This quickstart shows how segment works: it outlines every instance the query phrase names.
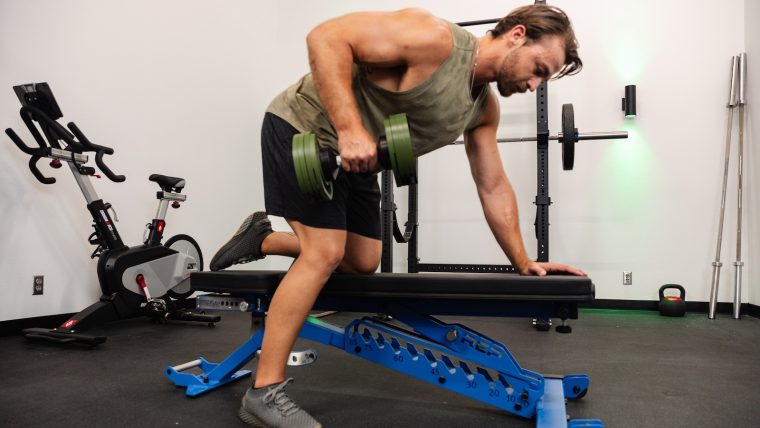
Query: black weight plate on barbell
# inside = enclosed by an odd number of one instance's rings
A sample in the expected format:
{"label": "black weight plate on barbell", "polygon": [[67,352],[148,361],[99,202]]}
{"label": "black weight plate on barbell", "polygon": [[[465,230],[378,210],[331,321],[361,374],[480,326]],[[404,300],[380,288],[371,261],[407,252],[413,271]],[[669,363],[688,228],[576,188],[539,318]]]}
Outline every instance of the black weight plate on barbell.
{"label": "black weight plate on barbell", "polygon": [[574,110],[572,104],[563,104],[562,109],[562,130],[563,134],[561,142],[562,146],[562,162],[564,170],[572,170],[574,165],[574,160],[576,136],[577,131],[574,124]]}

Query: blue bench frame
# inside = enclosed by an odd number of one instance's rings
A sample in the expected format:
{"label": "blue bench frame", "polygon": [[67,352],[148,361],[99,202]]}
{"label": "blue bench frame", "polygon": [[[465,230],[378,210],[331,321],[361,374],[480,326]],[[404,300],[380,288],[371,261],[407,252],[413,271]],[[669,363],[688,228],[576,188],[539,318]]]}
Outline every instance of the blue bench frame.
{"label": "blue bench frame", "polygon": [[[420,293],[412,288],[385,292],[377,288],[369,290],[361,286],[362,280],[378,283],[398,277],[398,273],[367,276],[334,276],[316,302],[314,309],[388,314],[399,322],[391,324],[372,317],[358,318],[343,328],[309,316],[298,336],[337,348],[354,355],[496,407],[525,418],[536,418],[536,427],[603,427],[600,420],[566,420],[565,400],[583,397],[588,392],[589,378],[584,374],[547,377],[521,367],[506,346],[460,324],[448,324],[426,314],[477,316],[507,316],[555,318],[577,318],[577,302],[589,299],[588,293],[572,294],[578,277],[566,277],[568,294],[565,298],[557,295],[555,286],[550,296],[543,295],[542,279],[532,280],[537,294],[510,294],[510,284],[516,280],[525,281],[525,277],[501,273],[504,293],[485,296],[481,293],[466,292],[471,288],[463,281],[465,293],[436,295]],[[199,357],[194,361],[165,369],[165,375],[178,386],[186,387],[186,396],[196,396],[250,375],[250,370],[241,370],[260,350],[266,322],[261,329],[220,363],[216,364]],[[193,274],[191,281],[193,288],[207,291],[226,292],[244,298],[252,312],[263,317],[280,276],[272,272],[238,272]],[[464,280],[464,275],[414,275],[422,281],[442,282]],[[242,287],[228,284],[246,275],[255,283],[253,287]],[[201,374],[183,372],[191,367],[199,367]],[[564,278],[554,277],[552,281],[562,282]],[[356,283],[358,287],[350,287],[345,283]],[[589,295],[593,300],[593,283]],[[484,274],[476,274],[479,281]]]}

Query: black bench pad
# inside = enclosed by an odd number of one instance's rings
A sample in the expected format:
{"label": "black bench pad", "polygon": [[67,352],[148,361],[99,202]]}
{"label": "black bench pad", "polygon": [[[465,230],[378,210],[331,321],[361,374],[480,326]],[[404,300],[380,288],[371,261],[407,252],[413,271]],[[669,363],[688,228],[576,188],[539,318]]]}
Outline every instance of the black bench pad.
{"label": "black bench pad", "polygon": [[[590,302],[594,300],[594,286],[590,278],[564,275],[552,275],[541,277],[499,273],[378,273],[370,275],[333,274],[319,297],[380,299],[514,301]],[[218,271],[214,272],[198,272],[191,274],[191,285],[195,291],[226,293],[237,296],[272,295],[285,273],[281,271]]]}

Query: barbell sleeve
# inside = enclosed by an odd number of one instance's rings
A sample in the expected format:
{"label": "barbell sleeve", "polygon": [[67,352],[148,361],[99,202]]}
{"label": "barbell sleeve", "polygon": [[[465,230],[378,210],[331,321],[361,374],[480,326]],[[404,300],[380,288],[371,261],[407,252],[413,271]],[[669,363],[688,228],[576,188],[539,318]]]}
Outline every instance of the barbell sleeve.
{"label": "barbell sleeve", "polygon": [[732,56],[731,73],[731,77],[729,89],[729,99],[727,105],[729,107],[733,107],[736,105],[737,97],[738,81],[737,81],[739,66],[739,56]]}
{"label": "barbell sleeve", "polygon": [[738,97],[737,104],[742,105],[746,104],[746,88],[747,66],[747,57],[746,52],[739,55],[738,64]]}
{"label": "barbell sleeve", "polygon": [[[579,133],[577,140],[593,140],[616,139],[628,139],[628,131],[612,131],[610,132],[597,132]],[[559,135],[555,137],[550,137],[551,140],[557,139],[561,139],[563,135],[560,132]]]}

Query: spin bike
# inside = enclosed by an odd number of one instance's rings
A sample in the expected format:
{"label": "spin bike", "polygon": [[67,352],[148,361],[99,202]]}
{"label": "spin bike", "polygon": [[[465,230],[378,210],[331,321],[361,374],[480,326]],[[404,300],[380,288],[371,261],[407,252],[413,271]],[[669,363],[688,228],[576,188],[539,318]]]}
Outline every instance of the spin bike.
{"label": "spin bike", "polygon": [[86,165],[89,159],[88,153],[93,153],[98,167],[112,182],[123,182],[125,177],[114,173],[104,162],[103,155],[113,155],[112,148],[91,143],[73,122],[68,124],[68,130],[56,121],[63,116],[48,83],[18,85],[13,87],[22,105],[19,114],[39,146],[35,148],[26,145],[12,129],[8,128],[5,132],[21,151],[31,156],[28,165],[33,175],[43,184],[54,184],[56,178],[44,176],[36,165],[41,158],[51,159],[50,166],[59,169],[64,163],[68,165],[87,202],[87,207],[92,216],[94,231],[87,240],[96,247],[90,258],[98,258],[97,273],[102,293],[100,299],[53,329],[31,328],[23,330],[27,339],[63,343],[81,343],[93,346],[105,342],[106,337],[86,335],[80,332],[94,325],[146,315],[156,320],[173,320],[205,322],[212,326],[221,317],[195,313],[187,308],[192,305],[187,298],[192,294],[189,277],[192,272],[201,271],[203,267],[202,253],[196,241],[188,235],[176,235],[162,244],[166,213],[170,204],[175,209],[187,198],[181,193],[185,185],[185,179],[156,174],[150,175],[149,180],[157,183],[160,189],[157,193],[159,203],[156,217],[147,225],[142,245],[129,247],[122,241],[110,213],[119,221],[113,206],[99,198],[89,177],[96,176],[95,168]]}

